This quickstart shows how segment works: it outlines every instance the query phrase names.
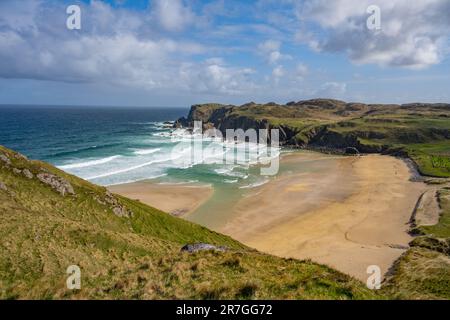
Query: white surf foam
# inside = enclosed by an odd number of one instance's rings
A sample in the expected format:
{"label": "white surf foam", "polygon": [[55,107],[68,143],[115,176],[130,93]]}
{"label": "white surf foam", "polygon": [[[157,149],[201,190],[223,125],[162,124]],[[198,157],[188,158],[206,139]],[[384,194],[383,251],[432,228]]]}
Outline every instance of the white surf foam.
{"label": "white surf foam", "polygon": [[70,164],[59,166],[57,167],[63,170],[71,169],[75,169],[88,167],[107,163],[121,157],[120,155],[117,155],[113,156],[101,159],[93,160],[77,163]]}
{"label": "white surf foam", "polygon": [[143,149],[134,151],[134,154],[139,155],[147,155],[155,153],[161,150],[160,148],[153,148],[151,149]]}
{"label": "white surf foam", "polygon": [[175,160],[181,156],[176,156],[178,157],[167,158],[149,161],[141,164],[126,168],[109,172],[94,176],[88,177],[85,179],[89,180],[93,180],[95,179],[107,177],[120,174],[125,173],[132,171],[154,164],[167,162]]}
{"label": "white surf foam", "polygon": [[241,186],[240,189],[249,189],[259,187],[268,183],[269,181],[269,179],[264,179],[266,180],[256,182],[245,186]]}

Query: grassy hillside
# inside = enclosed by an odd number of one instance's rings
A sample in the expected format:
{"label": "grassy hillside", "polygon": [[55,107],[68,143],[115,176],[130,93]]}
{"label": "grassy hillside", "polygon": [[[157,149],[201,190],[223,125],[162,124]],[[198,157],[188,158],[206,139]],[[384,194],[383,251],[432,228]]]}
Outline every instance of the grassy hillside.
{"label": "grassy hillside", "polygon": [[[65,173],[45,163],[29,160],[19,154],[0,146],[0,299],[83,299],[87,298],[168,299],[203,299],[218,298],[223,299],[266,298],[285,299],[370,299],[383,297],[366,288],[362,283],[330,268],[307,261],[299,261],[279,258],[257,252],[228,237],[174,217],[138,202],[109,194],[105,188],[97,186]],[[180,252],[181,247],[186,244],[201,242],[228,247],[226,252],[212,251],[192,253]],[[66,268],[71,265],[78,265],[81,269],[81,290],[72,291],[66,288]]]}
{"label": "grassy hillside", "polygon": [[439,203],[442,211],[440,219],[438,224],[434,226],[419,226],[415,232],[421,234],[411,244],[411,249],[406,252],[397,262],[393,271],[393,276],[388,280],[387,292],[398,298],[407,299],[450,299],[450,188],[444,188],[438,192]]}
{"label": "grassy hillside", "polygon": [[408,156],[416,163],[421,173],[425,175],[439,177],[450,177],[450,104],[374,105],[369,105],[358,103],[348,103],[341,101],[326,99],[317,99],[307,101],[291,102],[285,105],[279,105],[274,103],[262,104],[251,103],[240,106],[235,106],[211,104],[193,106],[187,120],[183,119],[179,124],[190,126],[194,120],[202,120],[206,127],[213,125],[223,131],[228,128],[256,129],[271,128],[280,128],[280,136],[282,144],[300,147],[308,147],[338,150],[344,150],[348,147],[353,147],[363,152],[374,152],[393,153]]}

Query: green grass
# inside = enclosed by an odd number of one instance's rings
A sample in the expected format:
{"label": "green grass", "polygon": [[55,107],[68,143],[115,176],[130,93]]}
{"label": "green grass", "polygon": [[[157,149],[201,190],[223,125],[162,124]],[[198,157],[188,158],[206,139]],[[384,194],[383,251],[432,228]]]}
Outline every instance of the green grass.
{"label": "green grass", "polygon": [[440,218],[438,224],[431,226],[422,226],[418,228],[421,234],[437,238],[450,238],[450,189],[444,188],[438,192],[438,197],[440,206],[442,210]]}
{"label": "green grass", "polygon": [[[450,178],[450,105],[437,105],[417,104],[405,106],[393,105],[379,105],[347,104],[341,101],[325,100],[315,100],[285,105],[247,105],[232,108],[228,115],[267,121],[271,127],[291,131],[284,143],[301,146],[343,150],[347,147],[354,147],[364,152],[389,153],[408,157],[413,160],[422,175],[439,178]],[[422,235],[411,242],[411,248],[395,263],[394,272],[385,284],[383,292],[388,296],[404,299],[450,299],[450,192],[447,188],[439,191],[439,197],[442,214],[436,226],[419,226],[413,231]],[[443,179],[435,179],[432,183],[445,183]]]}
{"label": "green grass", "polygon": [[208,117],[212,112],[221,108],[226,108],[226,118],[233,119],[245,117],[253,120],[266,121],[274,128],[288,129],[290,133],[285,142],[295,145],[310,147],[325,147],[332,150],[337,144],[340,149],[347,147],[358,147],[371,152],[386,152],[390,150],[401,150],[413,160],[422,174],[433,177],[450,177],[450,107],[446,105],[435,105],[419,104],[407,106],[387,105],[345,104],[345,102],[325,99],[317,99],[287,105],[265,104],[249,104],[238,107],[212,104],[194,106],[195,112],[203,122],[208,122]]}
{"label": "green grass", "polygon": [[[120,203],[134,212],[131,218],[117,217],[108,206],[97,202],[94,198],[104,196],[105,189],[65,173],[45,163],[23,159],[8,149],[0,147],[0,154],[6,154],[12,161],[12,165],[7,167],[0,163],[0,180],[9,190],[0,190],[0,299],[376,299],[385,298],[382,294],[367,289],[363,283],[328,267],[307,261],[284,259],[257,252],[230,238],[189,222],[177,218],[133,200],[117,197]],[[67,180],[74,188],[77,195],[64,197],[34,178],[30,180],[19,174],[13,172],[12,168],[22,169],[27,168],[34,174],[47,170]],[[191,254],[179,252],[184,244],[202,242],[226,246],[230,249],[225,252],[202,252]],[[81,269],[81,290],[70,291],[66,287],[66,268],[71,265],[78,265]]]}
{"label": "green grass", "polygon": [[414,247],[406,252],[395,266],[395,275],[390,281],[386,290],[395,297],[399,299],[450,299],[450,266],[449,257],[438,252],[420,247]]}
{"label": "green grass", "polygon": [[431,226],[419,226],[414,232],[422,235],[411,242],[411,247],[396,263],[394,267],[394,274],[389,280],[385,289],[386,293],[401,299],[450,299],[450,189],[444,188],[439,191],[438,196],[442,212],[438,224]]}
{"label": "green grass", "polygon": [[411,158],[416,162],[421,173],[424,175],[435,177],[450,177],[450,147],[448,141],[443,141],[441,142],[433,143],[415,144],[407,146],[406,149]]}
{"label": "green grass", "polygon": [[374,147],[375,150],[380,149],[388,150],[391,149],[403,149],[416,164],[421,174],[433,177],[450,177],[450,140],[446,138],[446,134],[450,137],[450,120],[446,118],[441,118],[430,115],[409,115],[395,114],[387,115],[383,114],[382,116],[372,116],[348,121],[338,122],[330,126],[331,130],[343,136],[356,136],[361,145]]}

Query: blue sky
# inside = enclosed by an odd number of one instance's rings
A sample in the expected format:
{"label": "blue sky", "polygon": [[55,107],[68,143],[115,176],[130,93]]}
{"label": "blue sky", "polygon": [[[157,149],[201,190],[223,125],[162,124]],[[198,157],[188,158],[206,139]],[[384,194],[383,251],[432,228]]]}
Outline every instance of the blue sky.
{"label": "blue sky", "polygon": [[[320,97],[366,102],[403,103],[416,101],[433,102],[450,102],[450,63],[449,58],[450,0],[424,0],[413,2],[405,0],[257,0],[251,1],[221,0],[121,0],[89,1],[24,0],[20,1],[2,0],[0,4],[0,104],[122,105],[139,106],[184,106],[211,101],[240,104],[250,101],[265,102],[271,101],[282,102]],[[66,7],[74,3],[81,7],[81,30],[67,30],[66,25]],[[369,30],[366,25],[369,15],[367,7],[374,4],[381,9],[381,30]]]}

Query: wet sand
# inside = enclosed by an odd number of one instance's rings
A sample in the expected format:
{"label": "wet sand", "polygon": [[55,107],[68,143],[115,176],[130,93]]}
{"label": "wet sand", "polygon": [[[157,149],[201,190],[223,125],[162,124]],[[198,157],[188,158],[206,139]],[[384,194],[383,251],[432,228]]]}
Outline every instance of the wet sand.
{"label": "wet sand", "polygon": [[207,186],[170,184],[158,184],[144,181],[127,184],[113,186],[107,187],[111,192],[116,193],[131,199],[135,199],[156,208],[169,213],[175,216],[182,216],[190,213],[196,210],[199,206],[210,198],[213,193],[213,189],[211,186]]}

